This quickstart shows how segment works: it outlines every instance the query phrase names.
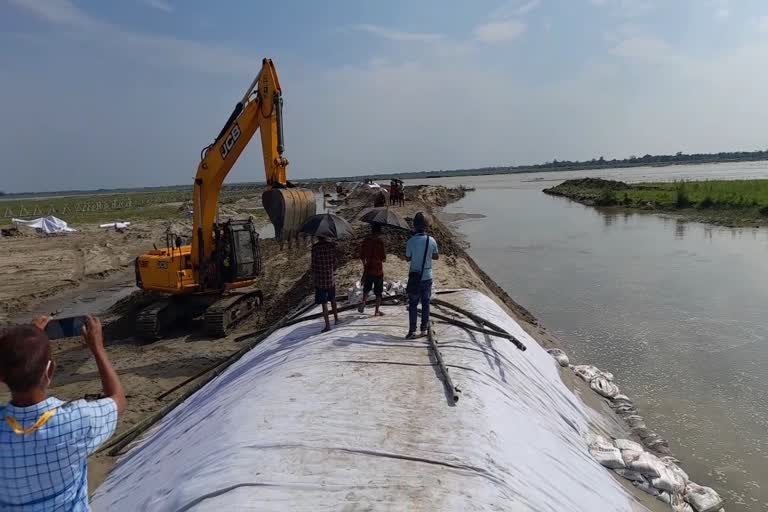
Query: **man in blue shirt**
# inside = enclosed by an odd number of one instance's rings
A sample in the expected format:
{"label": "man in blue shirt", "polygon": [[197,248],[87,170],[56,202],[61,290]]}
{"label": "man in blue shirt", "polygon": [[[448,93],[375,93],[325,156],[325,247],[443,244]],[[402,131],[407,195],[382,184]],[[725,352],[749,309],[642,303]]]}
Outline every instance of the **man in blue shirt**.
{"label": "man in blue shirt", "polygon": [[60,511],[73,512],[88,511],[87,457],[112,436],[116,428],[119,416],[125,408],[125,396],[116,372],[109,361],[104,348],[101,323],[96,318],[88,317],[82,335],[95,360],[106,398],[89,402],[82,400],[67,403],[46,395],[56,367],[51,359],[50,341],[44,330],[49,319],[35,319],[34,325],[16,326],[0,335],[0,381],[6,384],[11,392],[11,403],[0,407],[0,511],[13,510],[36,512]]}
{"label": "man in blue shirt", "polygon": [[427,234],[428,218],[424,213],[418,212],[415,216],[413,221],[416,232],[407,242],[406,251],[406,257],[410,264],[410,273],[419,273],[421,277],[418,289],[413,294],[409,293],[409,328],[406,339],[416,339],[417,309],[420,302],[422,310],[420,329],[421,336],[426,336],[429,325],[430,303],[433,279],[432,266],[432,261],[439,258],[437,241]]}

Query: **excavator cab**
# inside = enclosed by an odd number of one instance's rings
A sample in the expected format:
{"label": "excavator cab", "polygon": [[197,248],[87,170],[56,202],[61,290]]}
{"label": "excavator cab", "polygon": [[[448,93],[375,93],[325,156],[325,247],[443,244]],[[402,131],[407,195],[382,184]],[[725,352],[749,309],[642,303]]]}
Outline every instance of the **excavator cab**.
{"label": "excavator cab", "polygon": [[262,262],[259,244],[259,236],[251,220],[238,221],[230,220],[215,228],[214,232],[215,242],[214,252],[211,259],[213,268],[209,272],[209,277],[213,277],[212,287],[230,288],[235,287],[244,282],[248,283],[260,275],[262,270]]}

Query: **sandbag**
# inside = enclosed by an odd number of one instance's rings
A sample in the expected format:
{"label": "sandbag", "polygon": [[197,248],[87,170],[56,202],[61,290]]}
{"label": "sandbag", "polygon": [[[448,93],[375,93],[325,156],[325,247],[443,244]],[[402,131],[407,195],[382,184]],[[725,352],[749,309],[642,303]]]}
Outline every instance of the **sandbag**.
{"label": "sandbag", "polygon": [[[689,475],[681,468],[677,464],[671,463],[665,463],[667,468],[676,474],[685,481],[687,485],[690,480]],[[684,491],[679,494],[684,494]]]}
{"label": "sandbag", "polygon": [[637,428],[632,428],[631,431],[639,436],[644,443],[647,438],[655,438],[659,436],[655,432],[648,429],[648,428],[639,427]]}
{"label": "sandbag", "polygon": [[657,437],[647,438],[643,440],[645,446],[654,451],[665,451],[669,449],[669,445],[668,441],[660,437],[656,436]]}
{"label": "sandbag", "polygon": [[[659,478],[663,471],[669,471],[664,463],[654,455],[647,452],[641,452],[638,457],[632,460],[627,466],[628,468],[639,472],[645,476],[654,479]],[[655,486],[663,490],[669,490],[670,492],[674,492],[674,487],[670,486],[666,486],[669,488],[658,487],[652,480]]]}
{"label": "sandbag", "polygon": [[619,392],[619,388],[614,384],[601,376],[597,376],[590,381],[590,387],[595,391],[604,397],[609,398],[616,396]]}
{"label": "sandbag", "polygon": [[659,476],[651,479],[652,485],[658,489],[674,494],[682,495],[685,491],[688,480],[687,475],[674,464],[663,464],[658,470]]}
{"label": "sandbag", "polygon": [[709,487],[701,486],[690,481],[686,487],[684,495],[685,501],[691,505],[696,512],[716,512],[724,505],[724,500],[720,497],[718,493]]}
{"label": "sandbag", "polygon": [[573,371],[580,377],[588,383],[589,383],[596,377],[601,373],[599,369],[592,365],[578,365],[573,367]]}
{"label": "sandbag", "polygon": [[614,469],[615,472],[620,476],[628,480],[635,482],[641,482],[639,483],[647,482],[646,478],[638,472],[627,469]]}
{"label": "sandbag", "polygon": [[555,358],[558,363],[561,367],[568,367],[570,363],[568,357],[562,350],[558,349],[551,349],[547,351],[554,358]]}
{"label": "sandbag", "polygon": [[613,399],[614,402],[619,402],[621,401],[626,402],[630,402],[631,404],[631,400],[627,395],[621,394],[617,394]]}
{"label": "sandbag", "polygon": [[602,374],[603,377],[610,382],[613,382],[614,380],[614,374],[610,372],[605,372],[606,371],[602,372]]}
{"label": "sandbag", "polygon": [[668,446],[668,442],[663,438],[659,435],[653,432],[651,434],[642,440],[645,445],[654,444],[662,444]]}
{"label": "sandbag", "polygon": [[627,450],[638,452],[640,453],[644,451],[643,446],[639,443],[626,439],[616,439],[614,442],[615,446],[622,451]]}
{"label": "sandbag", "polygon": [[639,450],[625,449],[627,450],[621,450],[622,458],[627,468],[631,468],[632,463],[639,458],[642,453],[644,453],[643,449]]}
{"label": "sandbag", "polygon": [[625,415],[630,415],[637,414],[638,410],[632,405],[626,404],[628,405],[622,405],[615,408],[615,410],[616,414],[624,416]]}
{"label": "sandbag", "polygon": [[624,417],[625,422],[632,428],[638,428],[645,427],[646,425],[642,417],[635,414],[636,415],[631,415]]}
{"label": "sandbag", "polygon": [[658,496],[660,491],[647,482],[643,483],[639,482],[633,482],[633,485],[639,489],[653,496]]}
{"label": "sandbag", "polygon": [[622,456],[621,451],[611,443],[601,436],[596,436],[594,440],[590,443],[589,450],[592,456],[603,466],[612,469],[623,469],[625,466]]}
{"label": "sandbag", "polygon": [[672,495],[670,504],[673,512],[694,512],[694,509],[684,499],[682,495]]}

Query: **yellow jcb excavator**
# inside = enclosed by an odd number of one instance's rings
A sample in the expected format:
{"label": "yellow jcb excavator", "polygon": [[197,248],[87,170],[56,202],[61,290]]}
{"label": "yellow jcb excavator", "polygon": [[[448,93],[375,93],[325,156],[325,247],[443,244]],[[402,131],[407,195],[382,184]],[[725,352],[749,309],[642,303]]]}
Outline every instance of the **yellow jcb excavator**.
{"label": "yellow jcb excavator", "polygon": [[270,59],[264,59],[261,70],[235,108],[214,142],[203,150],[193,186],[193,229],[191,245],[181,245],[181,240],[168,239],[165,249],[154,250],[138,257],[135,262],[137,284],[140,288],[163,293],[169,296],[144,308],[137,317],[137,334],[144,339],[157,339],[177,321],[204,314],[205,332],[214,337],[224,336],[230,328],[248,315],[262,303],[263,295],[255,286],[262,269],[258,234],[251,220],[218,222],[218,197],[225,178],[257,130],[260,130],[267,186],[262,195],[263,205],[275,229],[275,238],[281,242],[296,237],[303,222],[316,212],[315,198],[312,191],[295,187],[286,179],[287,160],[283,157],[282,94],[275,68]]}

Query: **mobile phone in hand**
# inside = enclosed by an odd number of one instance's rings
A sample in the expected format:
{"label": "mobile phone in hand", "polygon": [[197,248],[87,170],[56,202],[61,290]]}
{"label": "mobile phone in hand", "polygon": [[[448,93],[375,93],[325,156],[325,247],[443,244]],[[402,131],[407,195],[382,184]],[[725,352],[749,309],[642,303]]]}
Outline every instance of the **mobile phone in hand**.
{"label": "mobile phone in hand", "polygon": [[75,316],[71,317],[51,319],[45,330],[50,340],[80,336],[82,327],[86,324],[86,316]]}

